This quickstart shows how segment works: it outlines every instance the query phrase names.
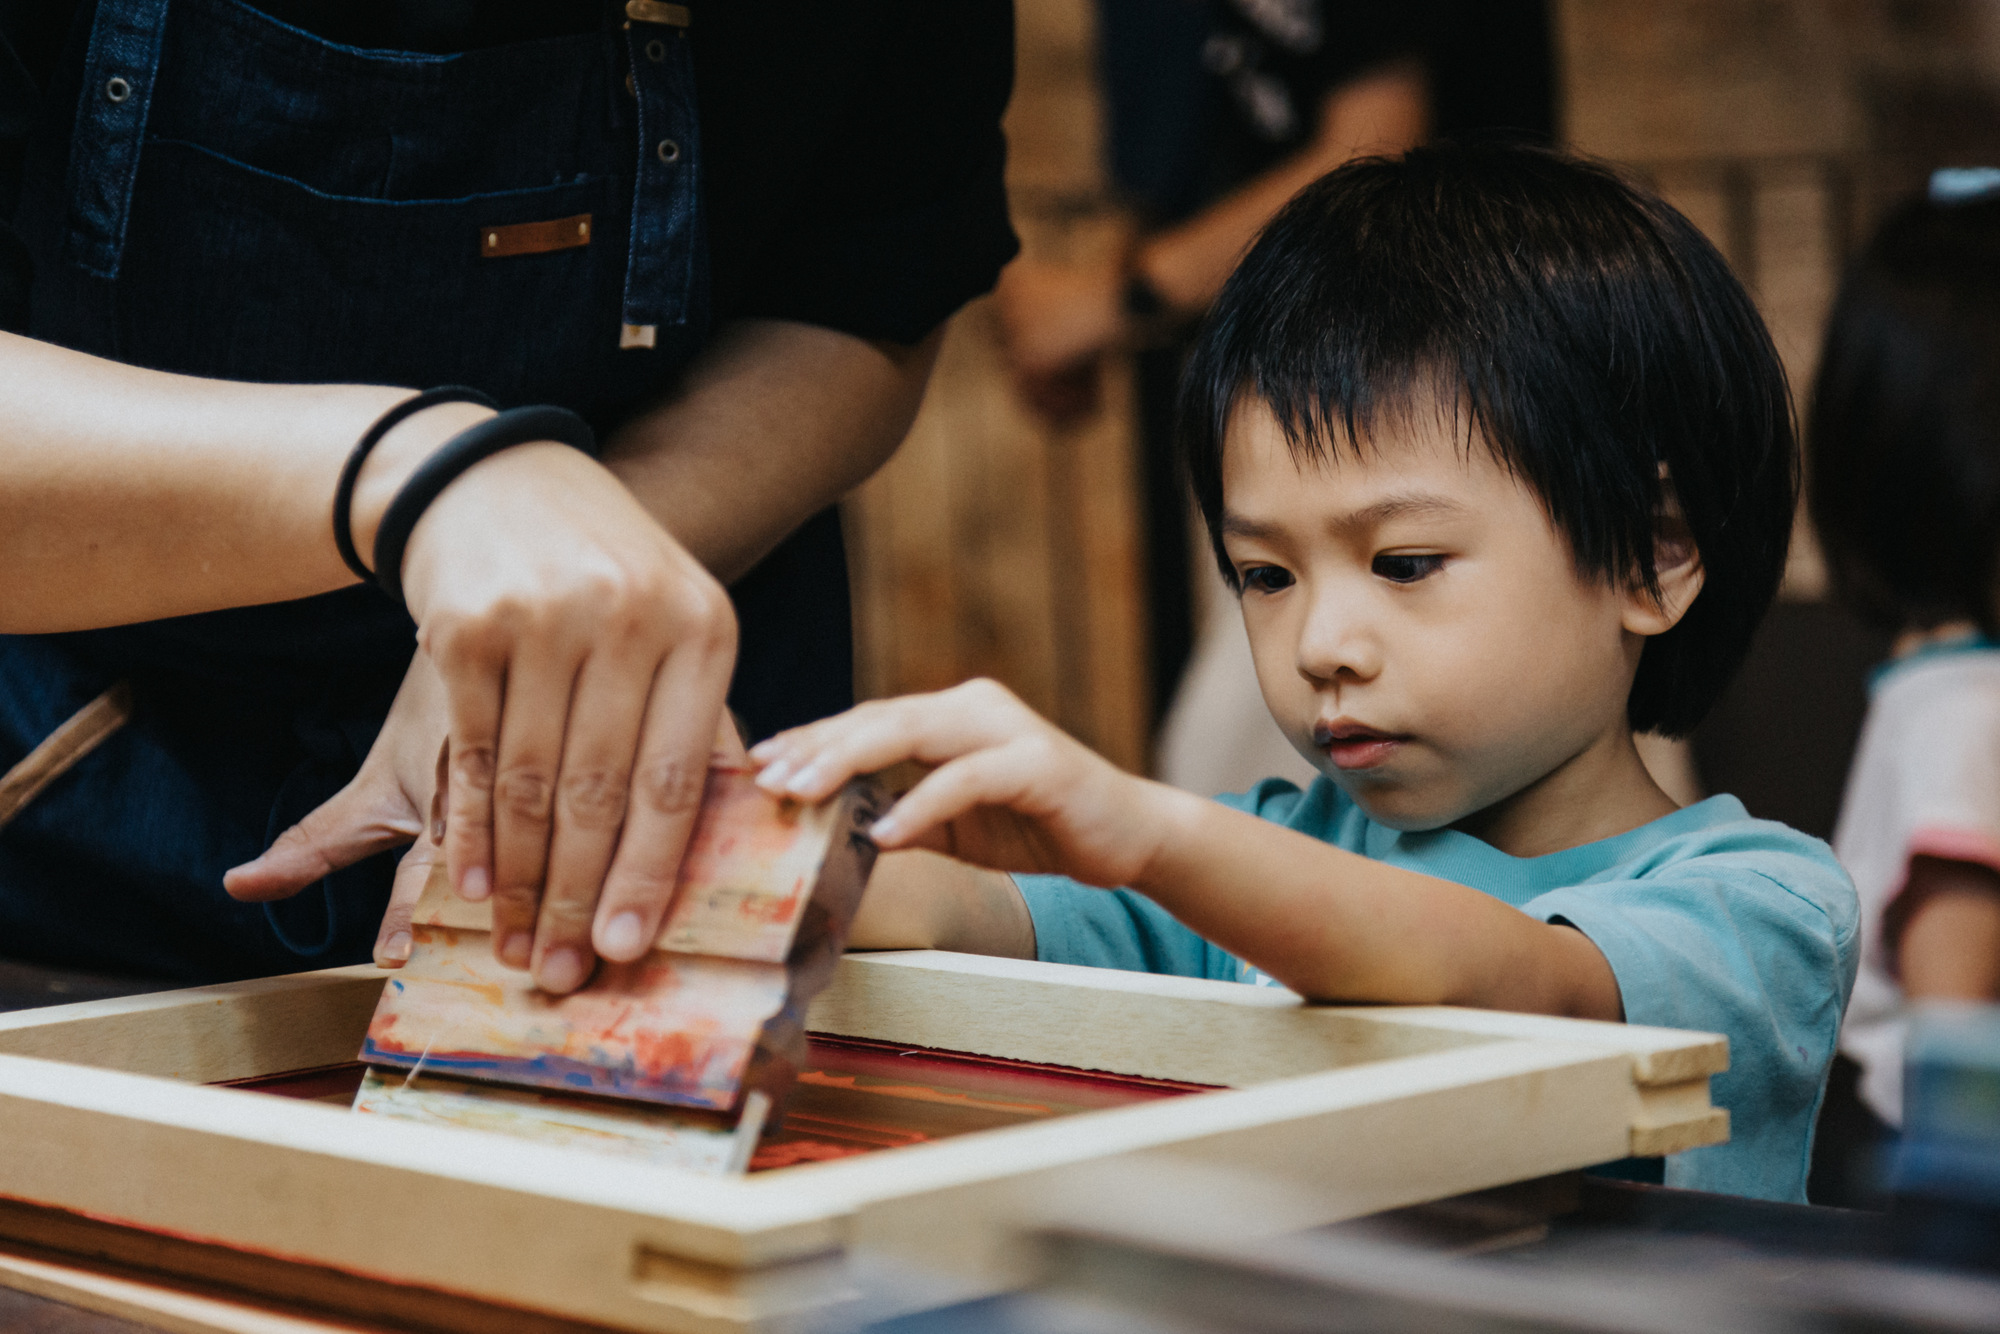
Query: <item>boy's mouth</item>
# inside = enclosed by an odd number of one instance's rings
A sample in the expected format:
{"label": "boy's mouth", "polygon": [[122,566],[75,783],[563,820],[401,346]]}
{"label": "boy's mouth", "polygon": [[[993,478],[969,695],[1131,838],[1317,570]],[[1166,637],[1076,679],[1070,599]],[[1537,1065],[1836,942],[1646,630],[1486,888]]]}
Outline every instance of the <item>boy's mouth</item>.
{"label": "boy's mouth", "polygon": [[1383,764],[1408,737],[1384,732],[1346,719],[1337,719],[1330,723],[1322,721],[1315,724],[1313,734],[1315,747],[1325,752],[1337,767],[1347,771],[1368,769]]}

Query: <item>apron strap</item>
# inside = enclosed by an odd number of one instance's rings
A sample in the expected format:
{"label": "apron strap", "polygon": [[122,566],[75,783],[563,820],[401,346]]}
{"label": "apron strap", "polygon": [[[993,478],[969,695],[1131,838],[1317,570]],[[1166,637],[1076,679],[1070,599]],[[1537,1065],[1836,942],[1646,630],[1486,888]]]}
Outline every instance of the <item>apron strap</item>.
{"label": "apron strap", "polygon": [[169,0],[99,0],[87,51],[68,163],[65,245],[70,259],[93,276],[111,280],[118,275],[150,102],[155,85]]}
{"label": "apron strap", "polygon": [[686,32],[691,18],[687,7],[650,0],[627,0],[624,28],[633,96],[637,103],[638,151],[624,292],[620,348],[653,349],[660,343],[658,325],[687,322],[699,242],[697,213],[699,138],[693,67]]}
{"label": "apron strap", "polygon": [[129,682],[119,682],[90,702],[48,736],[0,779],[0,829],[5,827],[48,786],[126,724],[133,714],[133,697]]}

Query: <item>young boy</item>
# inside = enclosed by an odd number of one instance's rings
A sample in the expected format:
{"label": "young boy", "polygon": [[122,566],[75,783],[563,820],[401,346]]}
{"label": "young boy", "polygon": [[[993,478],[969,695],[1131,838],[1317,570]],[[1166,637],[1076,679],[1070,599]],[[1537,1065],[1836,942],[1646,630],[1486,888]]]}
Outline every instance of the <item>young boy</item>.
{"label": "young boy", "polygon": [[1730,1143],[1676,1156],[1664,1169],[1668,1184],[1802,1201],[1814,1117],[1855,967],[1855,891],[1824,845],[1718,796],[1681,810],[1647,776],[1633,732],[1686,734],[1736,667],[1781,575],[1796,495],[1796,446],[1783,371],[1754,308],[1715,250],[1677,213],[1597,167],[1538,150],[1437,148],[1343,167],[1306,190],[1271,223],[1214,307],[1187,372],[1182,415],[1194,487],[1226,578],[1238,590],[1265,700],[1284,731],[1324,775],[1304,792],[1276,779],[1216,803],[1117,771],[990,682],[880,703],[775,738],[753,751],[767,789],[816,800],[849,777],[910,759],[936,767],[875,828],[882,848],[942,850],[957,859],[886,857],[854,933],[856,946],[925,946],[1286,985],[1313,999],[1472,1005],[1718,1031],[1731,1038],[1732,1068],[1712,1088],[1733,1116]]}

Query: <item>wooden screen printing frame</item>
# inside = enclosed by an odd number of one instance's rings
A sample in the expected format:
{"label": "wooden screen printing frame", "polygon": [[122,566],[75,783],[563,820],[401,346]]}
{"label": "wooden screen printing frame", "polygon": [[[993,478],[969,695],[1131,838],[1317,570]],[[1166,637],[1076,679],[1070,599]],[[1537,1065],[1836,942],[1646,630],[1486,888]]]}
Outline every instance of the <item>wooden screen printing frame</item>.
{"label": "wooden screen printing frame", "polygon": [[579,1321],[633,1330],[714,1331],[797,1327],[838,1313],[872,1265],[933,1280],[921,1305],[1007,1289],[1028,1278],[1020,1229],[1048,1219],[1052,1200],[1115,1192],[1138,1164],[1183,1163],[1197,1171],[1172,1202],[1198,1220],[1211,1205],[1199,1182],[1239,1171],[1284,1179],[1291,1203],[1268,1219],[1273,1234],[1622,1158],[1667,1153],[1726,1139],[1727,1113],[1709,1105],[1708,1076],[1727,1068],[1727,1040],[1711,1034],[1450,1008],[1315,1006],[1279,989],[933,952],[848,955],[808,1017],[815,1032],[1228,1088],[725,1180],[477,1132],[406,1123],[209,1084],[353,1059],[385,977],[370,965],[0,1015],[0,1236],[47,1253],[81,1255],[305,1301],[315,1308],[414,1328],[544,1329]]}

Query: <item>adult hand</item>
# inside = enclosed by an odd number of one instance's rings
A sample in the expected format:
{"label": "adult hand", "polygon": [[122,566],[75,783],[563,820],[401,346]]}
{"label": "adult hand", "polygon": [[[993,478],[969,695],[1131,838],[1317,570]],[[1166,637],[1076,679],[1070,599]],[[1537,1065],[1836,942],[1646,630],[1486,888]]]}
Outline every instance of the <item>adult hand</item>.
{"label": "adult hand", "polygon": [[[443,492],[414,530],[402,572],[405,596],[442,692],[419,690],[380,740],[362,779],[286,848],[231,876],[238,894],[276,890],[269,866],[310,869],[309,847],[329,852],[328,864],[387,835],[374,811],[395,809],[398,830],[423,825],[415,775],[450,740],[444,852],[455,891],[469,900],[493,899],[495,953],[510,966],[533,968],[539,986],[560,994],[582,985],[599,955],[619,962],[640,956],[658,933],[699,804],[734,659],[735,621],[725,591],[601,465],[569,447],[545,443],[510,449],[471,468]],[[354,506],[356,543],[365,552],[411,450],[391,433],[384,463],[364,471]],[[457,428],[450,405],[412,418]]]}
{"label": "adult hand", "polygon": [[[416,653],[390,713],[355,778],[338,793],[283,833],[262,856],[227,873],[225,889],[244,902],[289,898],[334,871],[403,844],[411,845],[400,862],[372,955],[378,967],[396,968],[408,961],[412,950],[412,914],[436,865],[444,860],[445,792],[448,764],[446,687],[428,654]],[[749,764],[733,719],[723,716],[708,763],[741,767]]]}
{"label": "adult hand", "polygon": [[867,703],[836,717],[780,734],[751,749],[751,760],[765,766],[756,781],[774,794],[809,802],[827,799],[849,778],[909,761],[937,767],[899,800],[870,832],[882,849],[926,848],[993,870],[1062,874],[1102,888],[1136,884],[1164,845],[1185,794],[1123,772],[1040,717],[997,682],[978,680],[938,693]]}
{"label": "adult hand", "polygon": [[225,874],[224,889],[238,900],[257,902],[288,898],[336,871],[377,853],[412,843],[398,866],[389,908],[378,932],[373,958],[380,967],[399,967],[411,953],[410,914],[443,850],[435,836],[423,837],[434,813],[447,711],[445,684],[427,655],[419,651],[414,659],[382,728],[353,781],[282,834],[262,856]]}

